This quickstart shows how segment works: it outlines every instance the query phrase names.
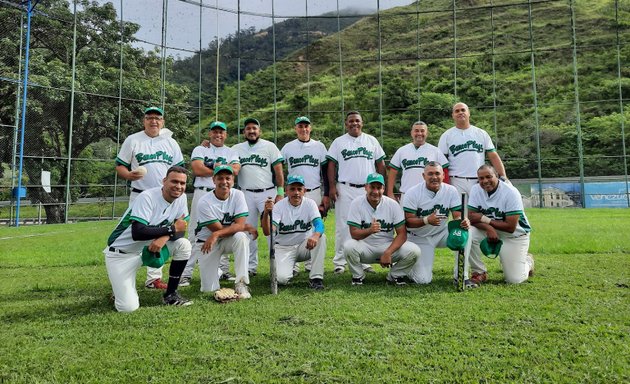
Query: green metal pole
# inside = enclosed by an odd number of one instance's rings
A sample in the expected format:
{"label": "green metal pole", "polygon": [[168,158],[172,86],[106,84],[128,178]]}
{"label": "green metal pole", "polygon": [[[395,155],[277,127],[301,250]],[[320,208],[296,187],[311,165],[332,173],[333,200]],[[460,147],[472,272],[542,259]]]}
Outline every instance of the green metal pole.
{"label": "green metal pole", "polygon": [[453,63],[454,75],[453,79],[454,85],[454,95],[457,100],[457,26],[456,21],[457,23],[457,17],[456,15],[457,11],[456,4],[456,0],[453,0],[452,4],[453,6],[453,32],[454,36],[453,39]]}
{"label": "green metal pole", "polygon": [[164,109],[165,105],[165,94],[166,72],[166,45],[167,29],[168,15],[167,17],[168,9],[168,0],[163,0],[162,25],[161,55],[161,89],[160,98],[161,108]]}
{"label": "green metal pole", "polygon": [[202,48],[203,50],[202,41],[203,13],[203,0],[201,0],[199,6],[199,27],[200,31],[199,34],[199,54],[198,77],[198,123],[197,142],[201,142],[201,133],[202,129],[201,125],[202,115],[202,60]]}
{"label": "green metal pole", "polygon": [[[24,46],[24,14],[21,12],[20,33],[20,45],[18,65],[18,82],[16,95],[15,120],[14,134],[12,150],[11,180],[11,191],[16,187],[16,177],[17,162],[16,164],[17,155],[19,128],[21,104],[21,94],[22,90],[21,86],[22,82],[22,61],[23,59],[22,54]],[[10,218],[10,223],[14,222],[14,204],[15,200],[13,196],[11,199]]]}
{"label": "green metal pole", "polygon": [[382,70],[382,42],[381,29],[380,6],[380,0],[377,0],[377,20],[378,42],[378,54],[377,52],[379,68],[378,69],[379,95],[379,119],[380,139],[380,143],[382,147],[384,141],[383,136],[383,93]]}
{"label": "green metal pole", "polygon": [[241,41],[240,37],[241,23],[241,9],[240,5],[242,1],[238,0],[237,5],[238,9],[237,16],[237,44],[238,48],[237,69],[237,138],[240,143],[241,125],[241,106],[240,102],[241,98]]}
{"label": "green metal pole", "polygon": [[623,164],[625,180],[626,200],[629,208],[630,206],[630,197],[628,173],[627,155],[626,151],[625,134],[625,115],[623,101],[623,95],[621,81],[621,62],[619,30],[618,0],[615,0],[616,41],[617,67],[618,84],[619,102],[621,121],[621,136],[622,148]]}
{"label": "green metal pole", "polygon": [[[123,83],[124,43],[123,39],[124,35],[123,1],[124,0],[120,0],[120,47],[119,70],[119,83],[118,106],[117,128],[116,149],[116,153],[118,153],[120,146],[121,116],[122,112],[122,95]],[[117,194],[118,180],[118,174],[116,171],[114,174],[114,190],[112,208],[112,220],[115,216],[116,198]]]}
{"label": "green metal pole", "polygon": [[275,2],[272,0],[271,4],[272,8],[272,41],[273,63],[273,101],[274,123],[274,142],[277,146],[277,79],[276,56],[276,50],[275,27],[275,10],[274,6]]}
{"label": "green metal pole", "polygon": [[341,105],[341,109],[340,113],[341,117],[341,121],[342,133],[346,132],[345,131],[345,124],[344,126],[345,117],[344,113],[345,107],[344,96],[343,73],[343,60],[342,53],[341,36],[340,19],[339,0],[336,1],[337,8],[337,20],[338,34],[337,32],[338,40],[339,66],[340,89]]}
{"label": "green metal pole", "polygon": [[74,0],[74,15],[73,38],[72,65],[72,71],[71,94],[70,105],[69,128],[68,137],[67,162],[66,173],[65,210],[64,222],[68,223],[68,215],[70,200],[71,158],[72,160],[72,148],[74,113],[75,88],[76,82],[76,50],[77,28],[77,0]]}
{"label": "green metal pole", "polygon": [[[493,125],[495,140],[495,146],[498,151],[499,148],[499,144],[497,122],[497,105],[496,82],[496,70],[495,47],[495,35],[494,12],[494,5],[492,0],[491,3],[490,11],[491,25],[491,46],[492,76],[493,80],[492,85],[493,111]],[[531,34],[530,36],[530,42],[531,40]]]}
{"label": "green metal pole", "polygon": [[577,144],[579,164],[580,184],[580,199],[583,209],[585,206],[584,170],[583,149],[582,140],[580,108],[579,85],[577,62],[577,43],[575,27],[575,18],[574,1],[570,0],[571,21],[572,35],[572,40],[573,52],[572,50],[573,68],[574,92],[575,97],[576,119]]}
{"label": "green metal pole", "polygon": [[417,92],[417,99],[418,107],[417,116],[417,120],[421,120],[421,114],[420,110],[421,100],[421,93],[420,60],[420,1],[417,1],[416,4],[416,63],[416,70]]}
{"label": "green metal pole", "polygon": [[309,0],[305,0],[305,11],[306,19],[305,17],[306,39],[307,39],[306,44],[306,60],[307,82],[307,115],[310,116],[310,109],[311,105],[310,96],[310,54],[309,50],[310,42],[309,23],[308,10],[308,4]]}
{"label": "green metal pole", "polygon": [[539,116],[537,93],[537,81],[535,59],[535,53],[533,41],[532,5],[531,0],[528,0],[528,7],[529,34],[530,50],[531,73],[532,79],[532,88],[534,107],[535,130],[536,136],[537,169],[538,183],[539,208],[543,207],[542,171],[541,156],[540,139]]}

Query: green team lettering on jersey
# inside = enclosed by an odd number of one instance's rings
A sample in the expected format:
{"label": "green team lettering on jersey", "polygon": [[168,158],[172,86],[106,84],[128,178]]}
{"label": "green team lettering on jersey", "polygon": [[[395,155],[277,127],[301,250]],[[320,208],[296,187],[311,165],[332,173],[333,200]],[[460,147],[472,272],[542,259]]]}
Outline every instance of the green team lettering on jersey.
{"label": "green team lettering on jersey", "polygon": [[500,210],[499,209],[494,207],[490,207],[485,209],[483,209],[480,207],[478,207],[478,210],[484,215],[497,220],[504,220],[506,216],[505,212]]}
{"label": "green team lettering on jersey", "polygon": [[444,207],[440,204],[436,204],[431,208],[424,210],[420,209],[417,209],[416,214],[418,217],[422,217],[431,215],[433,212],[437,210],[437,215],[442,215],[447,216],[449,212],[449,209]]}
{"label": "green team lettering on jersey", "polygon": [[173,160],[173,156],[163,151],[159,151],[152,154],[147,154],[139,153],[135,155],[136,160],[140,165],[148,163],[157,162],[163,162],[168,164],[172,164]]}
{"label": "green team lettering on jersey", "polygon": [[426,158],[424,157],[420,157],[414,160],[410,160],[404,159],[401,164],[402,165],[404,169],[421,168],[425,168],[426,164],[430,161]]}
{"label": "green team lettering on jersey", "polygon": [[[388,232],[392,231],[395,227],[394,223],[388,223],[386,222],[382,219],[376,219],[377,222],[380,223],[381,227],[381,232]],[[372,223],[363,221],[361,223],[361,228],[365,229],[371,227]]]}
{"label": "green team lettering on jersey", "polygon": [[303,220],[297,219],[293,224],[289,224],[279,223],[278,229],[280,233],[306,232],[310,230],[312,226],[312,222],[304,222]]}
{"label": "green team lettering on jersey", "polygon": [[341,151],[341,154],[344,160],[346,160],[354,158],[360,158],[373,159],[374,155],[373,151],[369,151],[364,147],[359,147],[359,148],[355,150],[351,150],[345,149]]}
{"label": "green team lettering on jersey", "polygon": [[484,152],[483,145],[478,143],[474,140],[470,140],[465,143],[458,145],[450,145],[449,150],[453,156],[457,156],[459,154],[463,152],[477,152],[481,153]]}
{"label": "green team lettering on jersey", "polygon": [[266,158],[262,158],[257,154],[252,154],[251,156],[247,157],[241,157],[240,160],[241,166],[250,165],[256,165],[262,167],[266,167],[268,166],[268,162]]}
{"label": "green team lettering on jersey", "polygon": [[319,159],[314,158],[312,155],[306,155],[304,156],[299,158],[289,157],[288,161],[291,167],[308,166],[316,167],[319,166]]}
{"label": "green team lettering on jersey", "polygon": [[227,164],[227,159],[224,158],[220,156],[215,159],[213,159],[210,157],[204,156],[204,162],[208,162],[212,160],[214,160],[215,163],[218,163]]}

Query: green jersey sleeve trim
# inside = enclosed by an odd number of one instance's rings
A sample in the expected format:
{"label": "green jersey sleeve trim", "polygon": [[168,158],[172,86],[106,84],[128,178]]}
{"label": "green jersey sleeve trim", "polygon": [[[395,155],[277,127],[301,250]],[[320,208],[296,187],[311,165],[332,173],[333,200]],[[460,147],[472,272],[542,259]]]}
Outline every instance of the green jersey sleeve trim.
{"label": "green jersey sleeve trim", "polygon": [[404,225],[406,221],[404,220],[402,220],[402,221],[396,224],[394,224],[394,228],[398,228],[403,225]]}
{"label": "green jersey sleeve trim", "polygon": [[234,217],[234,219],[242,217],[248,217],[248,212],[244,212],[242,213],[236,214]]}
{"label": "green jersey sleeve trim", "polygon": [[125,162],[121,159],[118,156],[115,161],[116,164],[122,165],[127,167],[128,169],[130,166],[130,164]]}
{"label": "green jersey sleeve trim", "polygon": [[349,221],[347,221],[347,224],[350,226],[354,226],[352,227],[360,228],[361,230],[362,226],[360,224]]}
{"label": "green jersey sleeve trim", "polygon": [[475,207],[468,205],[468,209],[471,211],[476,212],[481,212],[476,208],[478,207]]}
{"label": "green jersey sleeve trim", "polygon": [[506,216],[522,215],[524,211],[517,210],[519,211],[510,211],[505,213],[505,217]]}
{"label": "green jersey sleeve trim", "polygon": [[401,169],[401,168],[394,165],[390,163],[389,165],[388,163],[388,167],[393,169],[397,171],[400,171]]}
{"label": "green jersey sleeve trim", "polygon": [[280,157],[280,158],[273,162],[272,165],[273,166],[274,166],[279,163],[283,163],[284,162],[284,158]]}
{"label": "green jersey sleeve trim", "polygon": [[331,161],[335,163],[336,164],[338,164],[338,161],[335,159],[327,155],[326,158]]}
{"label": "green jersey sleeve trim", "polygon": [[145,220],[141,218],[134,216],[132,216],[128,219],[131,221],[136,221],[141,223],[145,225],[149,225],[148,221]]}

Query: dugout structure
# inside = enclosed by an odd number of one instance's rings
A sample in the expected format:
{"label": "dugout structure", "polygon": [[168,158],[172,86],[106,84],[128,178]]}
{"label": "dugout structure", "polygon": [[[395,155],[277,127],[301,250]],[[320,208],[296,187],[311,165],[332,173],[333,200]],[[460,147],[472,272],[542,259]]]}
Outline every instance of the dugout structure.
{"label": "dugout structure", "polygon": [[[280,146],[293,138],[292,123],[296,116],[307,115],[314,121],[315,137],[327,145],[343,131],[343,119],[348,110],[361,110],[367,131],[379,138],[389,157],[408,140],[408,129],[418,118],[430,124],[430,142],[436,144],[440,133],[452,126],[449,109],[456,100],[470,105],[472,123],[489,131],[512,179],[532,206],[589,206],[589,201],[617,200],[620,206],[629,206],[627,141],[630,41],[630,0],[545,0],[391,1],[298,0],[287,2],[276,0],[246,1],[242,0],[34,1],[0,0],[0,93],[0,219],[6,226],[29,222],[57,222],[118,217],[127,207],[128,185],[116,177],[113,160],[125,136],[141,129],[142,109],[149,104],[165,107],[167,125],[187,156],[205,134],[204,129],[214,118],[228,123],[231,145],[239,141],[240,123],[247,115],[261,120],[264,136]],[[18,201],[19,186],[25,189],[25,197]]]}

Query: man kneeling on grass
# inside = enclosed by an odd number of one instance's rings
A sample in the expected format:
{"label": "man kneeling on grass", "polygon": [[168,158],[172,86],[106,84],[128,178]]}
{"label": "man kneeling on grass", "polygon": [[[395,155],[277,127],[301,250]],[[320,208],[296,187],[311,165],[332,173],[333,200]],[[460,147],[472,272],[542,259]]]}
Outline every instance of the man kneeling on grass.
{"label": "man kneeling on grass", "polygon": [[516,284],[524,282],[533,274],[534,264],[533,256],[528,252],[531,228],[524,212],[521,195],[515,187],[500,180],[497,171],[488,164],[480,166],[477,172],[479,183],[472,187],[468,204],[469,208],[468,217],[473,226],[470,231],[471,245],[471,260],[472,275],[471,280],[478,284],[487,281],[487,274],[485,266],[481,260],[481,253],[488,255],[493,254],[499,256],[506,282]]}
{"label": "man kneeling on grass", "polygon": [[[304,177],[298,175],[288,175],[287,182],[287,196],[276,204],[270,198],[265,202],[263,214],[261,221],[264,234],[268,236],[274,231],[275,258],[278,284],[287,285],[293,276],[295,262],[311,260],[311,268],[309,275],[310,280],[309,284],[312,289],[319,290],[324,289],[323,281],[325,250],[326,252],[326,238],[324,234],[324,226],[317,203],[313,200],[304,196],[306,192]],[[270,212],[274,220],[270,229]]]}
{"label": "man kneeling on grass", "polygon": [[183,236],[187,226],[188,213],[186,196],[184,192],[186,186],[187,172],[185,168],[174,166],[168,169],[163,185],[141,192],[125,213],[108,240],[108,246],[104,249],[106,267],[115,298],[115,308],[120,312],[132,312],[139,308],[139,299],[136,289],[136,272],[143,264],[158,268],[171,256],[173,257],[170,268],[167,290],[162,299],[165,305],[186,306],[193,303],[189,300],[182,298],[176,290],[183,270],[191,254],[191,243]]}
{"label": "man kneeling on grass", "polygon": [[347,223],[349,226],[351,238],[344,243],[343,251],[351,271],[353,285],[362,285],[364,278],[364,270],[361,263],[369,264],[378,263],[383,267],[391,269],[387,276],[387,281],[396,285],[406,285],[405,279],[420,254],[420,249],[414,244],[408,241],[403,210],[395,200],[383,195],[385,190],[383,175],[376,173],[368,175],[365,187],[366,194],[353,200],[350,206]]}
{"label": "man kneeling on grass", "polygon": [[235,290],[241,299],[250,299],[251,295],[248,286],[249,282],[248,269],[250,235],[245,233],[249,228],[246,222],[248,214],[248,209],[244,194],[239,190],[233,189],[234,182],[233,169],[228,165],[222,165],[214,167],[213,181],[215,185],[215,189],[201,198],[197,207],[198,224],[195,230],[196,236],[196,241],[193,251],[198,258],[201,280],[201,291],[206,292],[220,290],[218,270],[221,255],[234,253]]}

